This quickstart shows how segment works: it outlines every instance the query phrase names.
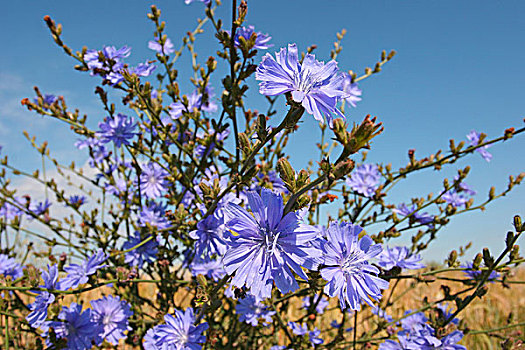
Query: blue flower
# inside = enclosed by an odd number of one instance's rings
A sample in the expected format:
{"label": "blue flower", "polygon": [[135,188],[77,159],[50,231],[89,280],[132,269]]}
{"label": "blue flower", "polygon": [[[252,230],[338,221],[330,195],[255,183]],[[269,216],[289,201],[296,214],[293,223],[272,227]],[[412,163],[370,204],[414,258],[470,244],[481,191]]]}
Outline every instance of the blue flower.
{"label": "blue flower", "polygon": [[290,321],[289,320],[288,325],[292,330],[292,332],[296,335],[302,336],[308,333],[308,329],[307,325],[303,323],[302,325],[298,323]]}
{"label": "blue flower", "polygon": [[100,139],[102,143],[107,143],[113,141],[116,147],[120,147],[123,145],[129,145],[129,141],[136,135],[135,129],[137,125],[132,118],[119,113],[112,118],[110,117],[105,119],[104,123],[99,123],[100,130],[96,134]]}
{"label": "blue flower", "polygon": [[309,331],[308,336],[309,334],[309,339],[313,347],[314,347],[323,343],[325,341],[319,337],[321,332],[319,329],[315,328],[313,329],[315,330]]}
{"label": "blue flower", "polygon": [[378,170],[378,166],[374,164],[363,164],[355,169],[351,174],[350,178],[346,179],[346,184],[352,188],[355,191],[367,197],[372,197],[379,186],[380,176],[381,176]]}
{"label": "blue flower", "polygon": [[159,229],[164,229],[170,227],[170,224],[165,215],[165,205],[158,203],[150,202],[147,207],[143,207],[142,211],[140,212],[139,221],[140,226],[145,226],[148,224],[156,227]]}
{"label": "blue flower", "polygon": [[[125,262],[131,266],[135,266],[141,268],[146,262],[150,262],[154,261],[158,252],[157,245],[158,247],[158,243],[156,239],[152,239],[144,244],[130,251],[125,253]],[[129,240],[124,243],[121,250],[127,250],[132,248],[140,244],[143,240],[137,230],[130,236]]]}
{"label": "blue flower", "polygon": [[294,101],[301,104],[309,114],[313,115],[315,119],[323,124],[325,116],[330,125],[334,115],[344,118],[343,114],[337,108],[338,101],[347,94],[343,90],[344,74],[338,74],[337,62],[333,60],[325,64],[316,60],[314,55],[306,54],[302,63],[299,62],[297,47],[293,44],[288,44],[288,51],[283,47],[276,55],[276,60],[268,52],[263,58],[256,71],[256,79],[260,81],[260,93],[267,96],[273,96],[290,92]]}
{"label": "blue flower", "polygon": [[37,204],[33,206],[31,206],[30,210],[34,215],[39,216],[45,214],[51,205],[51,203],[47,200],[46,198],[44,202],[40,202]]}
{"label": "blue flower", "polygon": [[232,284],[240,288],[246,285],[251,290],[251,294],[261,299],[270,298],[273,281],[283,294],[298,289],[298,284],[293,273],[294,272],[302,279],[309,280],[302,267],[313,269],[317,267],[318,263],[316,259],[320,256],[321,252],[310,244],[311,240],[315,239],[317,233],[315,227],[301,223],[298,215],[292,211],[283,216],[283,200],[281,196],[267,189],[261,189],[261,195],[251,191],[247,193],[248,203],[253,215],[245,209],[234,203],[227,204],[225,208],[230,219],[225,226],[236,233],[231,238],[231,247],[226,253],[223,260],[226,272],[235,275],[232,280]]}
{"label": "blue flower", "polygon": [[114,297],[110,295],[97,300],[91,301],[92,311],[91,313],[92,321],[100,326],[103,330],[102,336],[105,340],[114,345],[118,345],[119,339],[123,339],[127,336],[123,333],[127,330],[132,330],[127,319],[133,315],[130,304],[125,301],[121,301],[119,297]]}
{"label": "blue flower", "polygon": [[417,206],[416,204],[412,204],[412,205],[409,209],[404,203],[399,205],[397,209],[393,209],[392,211],[402,216],[409,216],[414,219],[413,220],[422,224],[431,226],[431,224],[434,220],[432,216],[425,212],[426,213],[421,213],[417,212]]}
{"label": "blue flower", "polygon": [[218,281],[223,278],[226,274],[223,263],[221,258],[213,260],[207,260],[195,259],[191,264],[190,268],[193,276],[201,275],[206,276],[214,280],[214,281]]}
{"label": "blue flower", "polygon": [[157,37],[156,40],[148,42],[148,48],[157,52],[158,54],[163,55],[168,55],[174,52],[175,52],[174,46],[172,42],[169,38],[166,38],[166,39],[163,45],[162,46]]}
{"label": "blue flower", "polygon": [[73,195],[69,197],[69,204],[78,209],[81,206],[86,203],[86,197],[81,195]]}
{"label": "blue flower", "polygon": [[105,267],[104,263],[108,257],[102,250],[103,249],[98,249],[98,251],[88,259],[83,261],[81,265],[75,264],[71,264],[63,269],[69,274],[60,281],[60,286],[62,290],[66,290],[71,288],[75,288],[82,284],[87,283],[89,278],[88,276],[95,274],[98,269]]}
{"label": "blue flower", "polygon": [[146,62],[147,63],[140,63],[135,67],[130,69],[130,74],[135,74],[139,76],[146,77],[150,76],[152,73],[156,68],[155,64],[151,64]]}
{"label": "blue flower", "polygon": [[418,349],[418,348],[417,344],[415,344],[409,341],[407,336],[402,335],[398,335],[398,338],[399,342],[397,342],[393,340],[387,340],[379,346],[378,350],[401,350]]}
{"label": "blue flower", "polygon": [[344,222],[338,223],[332,222],[327,230],[327,241],[323,246],[326,267],[320,270],[322,278],[328,281],[323,291],[330,297],[338,296],[342,310],[348,306],[353,310],[360,310],[360,304],[361,300],[372,306],[372,301],[369,299],[377,300],[381,298],[382,294],[380,290],[388,288],[388,282],[375,276],[379,273],[379,269],[370,264],[370,260],[380,254],[383,248],[378,244],[374,244],[371,238],[366,235],[359,239],[359,234],[363,231],[360,226]]}
{"label": "blue flower", "polygon": [[11,276],[12,279],[15,280],[23,276],[23,268],[14,258],[10,258],[9,256],[4,254],[0,254],[0,275],[4,275],[4,277]]}
{"label": "blue flower", "polygon": [[199,345],[206,341],[206,337],[201,334],[208,328],[208,324],[204,322],[195,327],[195,320],[194,313],[192,308],[188,308],[184,313],[176,309],[173,317],[170,313],[164,316],[165,324],[156,326],[149,330],[145,338],[144,348],[147,350],[155,350],[159,349],[166,350],[194,350],[203,348]]}
{"label": "blue flower", "polygon": [[183,112],[188,113],[192,113],[195,108],[203,111],[212,113],[216,111],[218,107],[216,103],[211,100],[214,96],[213,89],[206,86],[204,91],[207,98],[203,99],[202,89],[195,89],[192,94],[188,96],[188,104],[187,106],[180,102],[173,103],[169,105],[169,114],[172,119],[177,119],[182,116]]}
{"label": "blue flower", "polygon": [[[18,206],[5,202],[0,208],[0,217],[2,217],[6,220],[13,220],[17,217],[18,217],[22,216],[23,212]],[[19,199],[17,198],[13,198],[14,202],[23,207],[23,204],[21,204]]]}
{"label": "blue flower", "polygon": [[227,127],[224,131],[216,133],[213,129],[208,129],[208,135],[215,135],[214,139],[210,137],[205,137],[204,133],[201,129],[197,134],[198,139],[201,140],[203,144],[198,144],[194,151],[196,156],[201,157],[205,157],[210,154],[210,153],[215,147],[217,142],[222,142],[230,135],[230,131]]}
{"label": "blue flower", "polygon": [[157,198],[161,196],[163,192],[167,190],[168,182],[165,178],[169,175],[167,171],[160,166],[159,164],[155,163],[148,163],[142,167],[142,172],[140,176],[140,193],[145,196],[149,198],[153,199]]}
{"label": "blue flower", "polygon": [[210,215],[197,223],[197,229],[190,232],[189,234],[190,238],[195,239],[195,254],[198,258],[205,254],[206,257],[210,257],[215,254],[221,256],[227,251],[227,243],[224,235],[225,229],[223,218],[220,218],[215,215]]}
{"label": "blue flower", "polygon": [[[259,32],[255,32],[254,27],[251,25],[247,27],[238,27],[235,34],[234,43],[235,47],[240,47],[240,37],[243,37],[247,42],[251,38],[252,34],[256,34],[255,44],[252,49],[267,49],[273,45],[267,43],[272,39],[269,35]],[[226,31],[230,34],[231,36],[230,31]]]}
{"label": "blue flower", "polygon": [[90,159],[89,163],[91,167],[95,167],[95,165],[103,162],[109,155],[109,151],[103,145],[99,139],[95,138],[88,138],[84,140],[78,140],[74,145],[79,149],[88,148],[90,153]]}
{"label": "blue flower", "polygon": [[311,331],[308,331],[308,327],[305,323],[301,324],[295,322],[289,321],[288,324],[294,334],[300,336],[308,335],[309,340],[314,348],[317,345],[321,344],[325,341],[319,337],[320,333],[321,333],[319,329],[315,328]]}
{"label": "blue flower", "polygon": [[[114,46],[105,46],[100,52],[96,50],[87,50],[84,56],[84,60],[89,69],[92,70],[91,75],[98,75],[111,82],[112,85],[117,84],[123,80],[122,74],[120,73],[124,66],[122,59],[129,56],[131,49],[125,46],[117,50]],[[103,58],[101,60],[101,52]]]}
{"label": "blue flower", "polygon": [[[419,312],[412,315],[406,317],[401,320],[401,323],[403,330],[399,333],[403,335],[408,334],[415,334],[419,332],[419,330],[423,328],[425,324],[428,320],[423,312]],[[411,314],[411,310],[407,310],[404,315]]]}
{"label": "blue flower", "polygon": [[424,324],[417,328],[415,332],[409,334],[409,341],[413,344],[417,345],[417,349],[422,349],[429,350],[439,348],[442,344],[440,340],[436,337],[435,331],[432,327],[427,324]]}
{"label": "blue flower", "polygon": [[[472,279],[477,281],[481,279],[482,275],[486,273],[482,270],[474,270],[473,267],[473,263],[469,262],[468,262],[464,265],[459,266],[465,269],[464,271],[465,275]],[[491,271],[491,272],[487,280],[493,283],[500,275],[495,271]]]}
{"label": "blue flower", "polygon": [[284,183],[280,178],[276,171],[271,170],[266,174],[260,172],[254,177],[252,183],[249,188],[249,189],[253,191],[260,192],[262,188],[270,188],[275,192],[287,194],[289,193]]}
{"label": "blue flower", "polygon": [[275,314],[275,311],[269,311],[265,305],[264,305],[253,296],[249,294],[246,298],[239,300],[239,301],[236,307],[236,313],[239,314],[239,319],[241,322],[245,322],[253,326],[257,326],[260,318],[264,319],[263,323],[266,327],[272,320],[271,316]]}
{"label": "blue flower", "polygon": [[127,191],[128,195],[129,200],[130,199],[134,197],[133,196],[134,189],[125,179],[117,178],[115,179],[114,180],[114,184],[109,183],[111,182],[107,182],[103,185],[107,193],[111,194],[121,199],[125,199],[124,197]]}
{"label": "blue flower", "polygon": [[[441,338],[441,344],[438,348],[438,349],[447,350],[468,350],[465,346],[457,344],[462,338],[463,337],[463,333],[461,331],[457,330]],[[429,350],[432,349],[436,349],[434,348],[428,348]]]}
{"label": "blue flower", "polygon": [[343,88],[345,95],[344,97],[345,101],[355,108],[356,106],[356,102],[358,102],[362,100],[361,96],[363,91],[359,88],[357,83],[352,83],[352,78],[349,74],[345,73],[344,77]]}
{"label": "blue flower", "polygon": [[468,200],[467,197],[460,193],[454,190],[450,190],[443,194],[442,199],[446,201],[445,202],[450,204],[454,207],[460,207],[466,204]]}
{"label": "blue flower", "polygon": [[[468,135],[467,133],[467,138],[469,141],[470,146],[477,146],[480,142],[480,138],[481,134],[476,132],[477,131],[472,130]],[[489,148],[489,144],[484,146],[476,149],[476,150],[482,157],[484,159],[489,163],[492,158],[492,154],[491,154],[486,150]]]}
{"label": "blue flower", "polygon": [[[42,336],[48,337],[49,328],[53,328],[58,339],[63,338],[67,340],[67,345],[66,349],[75,350],[83,350],[91,349],[93,341],[98,344],[102,342],[101,335],[103,331],[102,327],[92,321],[91,310],[87,309],[82,313],[82,306],[73,302],[69,308],[64,306],[58,316],[59,321],[46,322],[42,328],[45,328],[45,332]],[[47,341],[48,346],[50,346],[49,339]]]}
{"label": "blue flower", "polygon": [[[50,109],[46,106],[49,106],[55,103],[58,99],[55,95],[50,94],[46,94],[42,96],[43,104],[42,109],[46,111]],[[36,103],[38,103],[38,99],[36,97],[33,101]]]}
{"label": "blue flower", "polygon": [[131,50],[132,49],[126,46],[121,47],[123,48],[117,49],[113,46],[105,46],[102,51],[105,57],[109,59],[117,61],[126,58],[130,55]]}
{"label": "blue flower", "polygon": [[387,247],[382,253],[377,256],[377,264],[386,270],[391,270],[395,265],[403,269],[418,269],[423,268],[426,266],[420,263],[419,263],[422,259],[419,254],[411,254],[410,250],[406,247],[400,247],[400,246],[391,248]]}
{"label": "blue flower", "polygon": [[[32,327],[37,328],[43,325],[48,315],[48,306],[55,301],[55,296],[51,293],[47,291],[37,291],[37,296],[34,303],[28,306],[33,311],[25,318]],[[42,270],[41,272],[41,276],[44,282],[43,288],[45,288],[49,290],[60,289],[58,282],[58,267],[56,264],[48,267],[48,271]]]}
{"label": "blue flower", "polygon": [[[317,314],[323,314],[325,309],[329,304],[329,300],[323,296],[320,295],[316,297],[314,303],[313,301],[314,306],[317,302],[316,308],[315,309]],[[308,310],[310,308],[311,304],[311,297],[308,296],[302,299],[303,300],[302,307]]]}

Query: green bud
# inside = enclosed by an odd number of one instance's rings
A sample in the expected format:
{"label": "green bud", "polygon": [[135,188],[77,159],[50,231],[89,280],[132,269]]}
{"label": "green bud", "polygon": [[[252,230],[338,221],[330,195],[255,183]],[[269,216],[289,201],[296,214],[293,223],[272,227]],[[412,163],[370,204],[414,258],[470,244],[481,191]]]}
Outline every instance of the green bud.
{"label": "green bud", "polygon": [[247,155],[250,153],[252,148],[251,143],[246,133],[239,133],[239,141],[242,152]]}
{"label": "green bud", "polygon": [[495,187],[492,186],[489,191],[488,199],[491,200],[493,200],[495,196]]}
{"label": "green bud", "polygon": [[449,142],[449,147],[452,153],[455,153],[456,149],[456,148],[455,144],[454,139],[450,139]]}
{"label": "green bud", "polygon": [[519,215],[515,215],[514,218],[514,225],[515,229],[517,232],[521,232],[525,229],[522,223],[521,217]]}
{"label": "green bud", "polygon": [[301,188],[308,184],[310,181],[309,176],[310,178],[310,174],[306,170],[302,169],[299,173],[297,179],[296,184],[298,188]]}
{"label": "green bud", "polygon": [[199,182],[199,187],[202,192],[205,195],[203,196],[211,197],[212,193],[212,189],[206,184],[202,182],[200,184]]}
{"label": "green bud", "polygon": [[340,179],[347,175],[353,170],[354,166],[354,161],[350,159],[347,159],[343,161],[338,163],[333,170],[332,173],[334,175],[335,179]]}
{"label": "green bud", "polygon": [[305,207],[309,204],[311,199],[310,198],[308,194],[304,194],[298,198],[295,205],[296,209],[301,209]]}
{"label": "green bud", "polygon": [[509,231],[508,233],[507,231],[507,235],[505,240],[507,248],[509,249],[511,248],[513,244],[514,236],[513,232]]}
{"label": "green bud", "polygon": [[265,141],[268,135],[268,133],[266,123],[266,116],[262,114],[259,114],[257,121],[256,129],[258,137],[259,140],[264,141]]}
{"label": "green bud", "polygon": [[452,250],[450,253],[448,258],[447,261],[448,266],[450,267],[454,266],[455,263],[457,259],[457,252],[456,250]]}
{"label": "green bud", "polygon": [[483,259],[483,257],[481,253],[478,253],[475,257],[473,261],[473,269],[479,269],[480,266]]}
{"label": "green bud", "polygon": [[392,50],[387,57],[387,60],[391,60],[396,54],[397,52],[394,50]]}
{"label": "green bud", "polygon": [[328,174],[330,173],[331,165],[328,159],[326,158],[324,158],[319,164],[320,168],[324,174]]}
{"label": "green bud", "polygon": [[286,158],[282,158],[278,160],[277,165],[277,169],[279,173],[280,177],[283,181],[288,189],[292,192],[295,192],[296,188],[295,172],[294,170]]}
{"label": "green bud", "polygon": [[213,56],[210,56],[207,61],[206,64],[207,67],[210,72],[215,70],[217,66],[217,62]]}
{"label": "green bud", "polygon": [[493,266],[494,260],[492,256],[491,256],[488,248],[484,248],[483,251],[483,260],[485,264],[486,267],[490,267],[489,268]]}
{"label": "green bud", "polygon": [[380,134],[383,130],[382,123],[376,123],[376,118],[370,118],[370,115],[367,115],[361,124],[354,126],[350,134],[350,138],[345,146],[345,150],[351,154],[358,152],[362,148],[369,148],[369,144],[372,139]]}

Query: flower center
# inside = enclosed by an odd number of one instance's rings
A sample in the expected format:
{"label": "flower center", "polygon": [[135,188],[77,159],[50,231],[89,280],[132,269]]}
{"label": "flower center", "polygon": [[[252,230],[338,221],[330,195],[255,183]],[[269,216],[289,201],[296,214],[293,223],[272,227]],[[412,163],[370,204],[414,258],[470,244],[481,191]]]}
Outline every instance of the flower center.
{"label": "flower center", "polygon": [[109,325],[111,322],[111,316],[110,314],[106,314],[106,316],[105,314],[102,320],[102,323],[105,325]]}
{"label": "flower center", "polygon": [[274,232],[271,230],[265,227],[260,227],[260,231],[262,236],[264,236],[264,239],[263,244],[267,255],[273,255],[279,247],[278,242],[279,237],[281,233],[282,232]]}
{"label": "flower center", "polygon": [[354,274],[359,272],[362,270],[362,266],[365,264],[364,253],[365,252],[359,251],[354,251],[344,258],[341,264],[342,269],[346,272],[350,274]]}

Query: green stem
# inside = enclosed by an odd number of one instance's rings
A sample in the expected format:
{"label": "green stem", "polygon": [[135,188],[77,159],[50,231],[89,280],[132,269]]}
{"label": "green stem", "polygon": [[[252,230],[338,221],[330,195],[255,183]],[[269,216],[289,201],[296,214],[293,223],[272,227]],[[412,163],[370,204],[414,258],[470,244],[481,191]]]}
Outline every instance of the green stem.
{"label": "green stem", "polygon": [[519,322],[521,323],[512,324],[496,328],[484,330],[473,330],[469,331],[466,335],[473,335],[485,333],[495,332],[507,329],[518,327],[525,326],[525,322]]}

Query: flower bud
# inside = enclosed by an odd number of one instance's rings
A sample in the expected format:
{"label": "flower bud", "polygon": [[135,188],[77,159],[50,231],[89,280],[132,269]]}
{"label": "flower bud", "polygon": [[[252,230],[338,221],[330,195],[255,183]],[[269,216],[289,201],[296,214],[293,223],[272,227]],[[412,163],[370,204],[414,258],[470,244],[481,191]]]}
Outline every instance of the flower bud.
{"label": "flower bud", "polygon": [[473,265],[472,268],[475,269],[479,269],[480,266],[483,259],[483,257],[481,253],[478,253],[475,257],[473,261]]}
{"label": "flower bud", "polygon": [[277,165],[277,169],[279,173],[280,177],[283,181],[288,189],[293,192],[295,192],[296,187],[295,176],[295,172],[294,170],[286,158],[282,158],[278,160]]}
{"label": "flower bud", "polygon": [[450,253],[448,258],[447,261],[448,266],[451,267],[456,263],[457,257],[458,255],[456,250],[452,250]]}
{"label": "flower bud", "polygon": [[239,139],[240,147],[242,151],[245,155],[247,155],[251,152],[252,148],[251,143],[246,133],[239,133]]}
{"label": "flower bud", "polygon": [[332,173],[334,175],[335,179],[340,179],[347,175],[353,170],[354,166],[354,161],[350,159],[347,159],[343,161],[338,163],[333,170]]}
{"label": "flower bud", "polygon": [[516,231],[518,232],[522,232],[524,229],[521,218],[519,215],[515,215],[517,216],[514,216],[514,226]]}
{"label": "flower bud", "polygon": [[259,114],[257,121],[256,128],[257,135],[259,140],[264,141],[265,141],[268,135],[268,132],[266,124],[266,116],[262,114]]}
{"label": "flower bud", "polygon": [[217,66],[217,62],[213,56],[210,56],[207,61],[206,63],[207,67],[210,72],[215,70]]}
{"label": "flower bud", "polygon": [[486,267],[492,267],[494,262],[494,258],[491,256],[488,248],[484,248],[483,251],[483,260]]}
{"label": "flower bud", "polygon": [[296,184],[298,188],[301,188],[308,184],[310,181],[309,176],[310,178],[310,174],[306,170],[302,169],[299,173],[297,179]]}

